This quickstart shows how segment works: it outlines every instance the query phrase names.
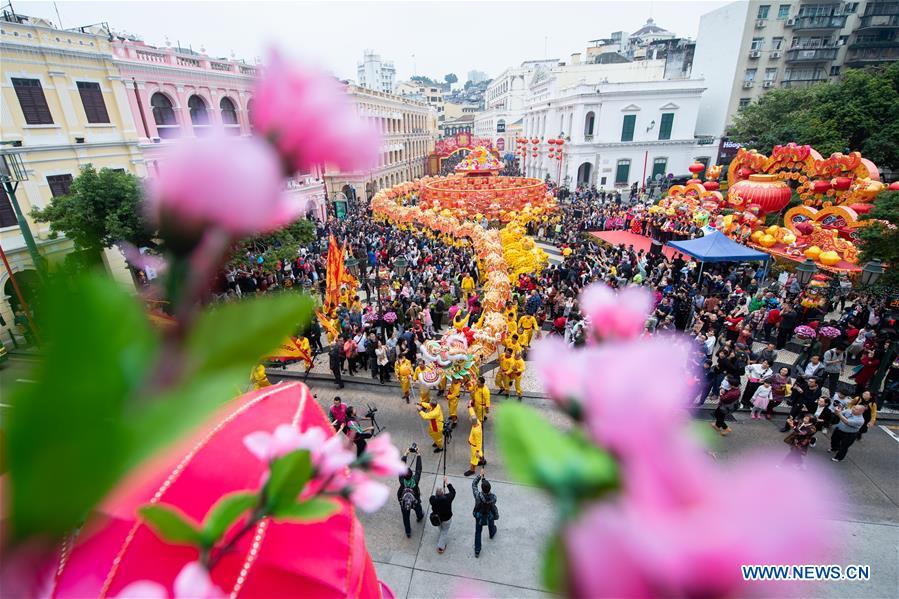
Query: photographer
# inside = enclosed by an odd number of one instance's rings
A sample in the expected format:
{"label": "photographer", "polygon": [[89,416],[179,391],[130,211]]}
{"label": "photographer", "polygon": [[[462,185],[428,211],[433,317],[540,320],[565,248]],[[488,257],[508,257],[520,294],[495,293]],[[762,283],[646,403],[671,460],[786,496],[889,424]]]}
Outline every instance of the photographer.
{"label": "photographer", "polygon": [[499,516],[496,504],[497,500],[496,495],[491,492],[491,485],[485,476],[485,469],[481,466],[481,470],[472,483],[472,490],[475,502],[472,514],[475,520],[475,558],[480,557],[482,528],[487,525],[490,539],[494,537],[497,531],[495,523]]}
{"label": "photographer", "polygon": [[348,406],[346,412],[346,422],[343,428],[345,433],[356,446],[357,453],[357,457],[361,456],[364,452],[367,445],[367,439],[372,437],[373,427],[362,427],[358,422],[355,410],[352,406]]}
{"label": "photographer", "polygon": [[406,537],[411,538],[410,512],[414,510],[416,514],[416,521],[420,522],[424,516],[421,504],[419,483],[422,471],[421,457],[418,453],[417,445],[413,443],[402,457],[403,462],[407,464],[407,458],[410,453],[415,454],[415,470],[408,468],[405,474],[399,476],[399,487],[397,491],[397,497],[401,510]]}
{"label": "photographer", "polygon": [[430,497],[429,501],[432,511],[431,519],[433,524],[436,518],[439,522],[439,534],[437,542],[437,552],[442,554],[445,550],[448,541],[448,537],[451,524],[452,512],[452,503],[456,495],[454,487],[447,482],[447,477],[443,476],[443,486],[437,488],[434,495]]}

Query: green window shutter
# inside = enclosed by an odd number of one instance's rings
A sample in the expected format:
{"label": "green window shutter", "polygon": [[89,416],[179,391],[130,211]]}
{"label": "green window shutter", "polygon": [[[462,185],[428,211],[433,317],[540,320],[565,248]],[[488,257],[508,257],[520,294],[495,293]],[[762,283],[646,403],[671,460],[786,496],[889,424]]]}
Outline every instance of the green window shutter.
{"label": "green window shutter", "polygon": [[617,184],[627,184],[629,180],[630,161],[620,161],[617,166],[615,182],[617,186]]}
{"label": "green window shutter", "polygon": [[662,113],[661,122],[659,132],[659,140],[667,140],[671,139],[671,135],[674,117],[674,113]]}
{"label": "green window shutter", "polygon": [[667,161],[664,159],[656,159],[653,164],[652,177],[654,181],[656,176],[657,175],[661,175],[664,177],[666,173]]}
{"label": "green window shutter", "polygon": [[625,115],[623,120],[623,124],[621,137],[621,141],[633,141],[635,127],[636,115]]}

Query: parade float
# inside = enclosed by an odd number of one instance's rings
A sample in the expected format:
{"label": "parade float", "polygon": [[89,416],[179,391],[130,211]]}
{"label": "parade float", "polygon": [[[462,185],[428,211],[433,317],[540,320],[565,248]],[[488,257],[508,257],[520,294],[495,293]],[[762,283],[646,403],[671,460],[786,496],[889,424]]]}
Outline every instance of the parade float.
{"label": "parade float", "polygon": [[[741,149],[728,168],[726,197],[719,190],[720,167],[708,167],[704,183],[697,177],[706,167],[698,162],[689,168],[695,177],[683,185],[675,185],[651,212],[663,211],[668,214],[688,213],[700,227],[707,223],[742,243],[794,261],[813,260],[823,270],[846,273],[859,271],[858,232],[870,222],[859,219],[870,210],[877,195],[886,189],[874,164],[855,151],[846,155],[836,152],[826,159],[812,147],[790,144],[775,147],[769,157],[754,150]],[[786,210],[780,222],[766,225],[766,215],[784,212],[796,192],[801,203]]]}
{"label": "parade float", "polygon": [[[404,183],[377,193],[371,202],[374,216],[403,228],[423,230],[424,234],[437,237],[449,245],[470,246],[482,268],[480,301],[484,312],[478,321],[459,327],[427,350],[424,356],[429,364],[428,382],[436,385],[441,371],[450,378],[469,377],[477,373],[477,366],[495,353],[507,330],[505,309],[512,296],[512,288],[519,275],[538,272],[548,263],[548,255],[525,233],[528,223],[543,221],[556,210],[555,199],[538,179],[496,176],[495,169],[472,169],[473,161],[488,167],[491,161],[476,148],[469,156],[472,160],[457,174],[446,177],[427,177]],[[470,362],[462,356],[472,356]]]}

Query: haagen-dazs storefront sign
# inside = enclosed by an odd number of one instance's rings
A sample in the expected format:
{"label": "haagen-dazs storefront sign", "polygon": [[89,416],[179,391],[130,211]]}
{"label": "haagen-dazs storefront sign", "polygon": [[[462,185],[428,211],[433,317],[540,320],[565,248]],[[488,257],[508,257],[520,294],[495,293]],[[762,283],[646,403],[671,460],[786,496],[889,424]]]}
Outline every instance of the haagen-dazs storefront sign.
{"label": "haagen-dazs storefront sign", "polygon": [[742,146],[739,142],[731,141],[726,139],[722,139],[719,145],[719,150],[718,161],[729,159],[734,157]]}

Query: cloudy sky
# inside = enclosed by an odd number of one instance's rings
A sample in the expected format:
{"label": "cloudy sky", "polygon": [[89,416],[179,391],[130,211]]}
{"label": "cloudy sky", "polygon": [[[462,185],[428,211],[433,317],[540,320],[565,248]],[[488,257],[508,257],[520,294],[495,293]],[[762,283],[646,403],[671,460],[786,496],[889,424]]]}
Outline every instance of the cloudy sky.
{"label": "cloudy sky", "polygon": [[533,2],[520,0],[487,2],[461,0],[398,2],[380,0],[349,2],[333,0],[327,2],[213,1],[70,1],[44,2],[12,0],[16,12],[46,18],[67,28],[107,21],[114,30],[137,34],[150,44],[163,45],[168,41],[198,50],[203,46],[211,56],[224,57],[232,55],[249,60],[264,56],[266,47],[277,43],[289,53],[323,65],[342,78],[356,78],[355,67],[367,47],[395,62],[398,79],[405,79],[415,73],[439,77],[454,71],[464,83],[468,71],[476,68],[492,76],[526,59],[566,58],[572,53],[582,51],[588,40],[603,37],[616,30],[635,31],[651,16],[658,25],[682,36],[696,37],[700,15],[728,3],[716,0],[688,1],[647,1]]}

